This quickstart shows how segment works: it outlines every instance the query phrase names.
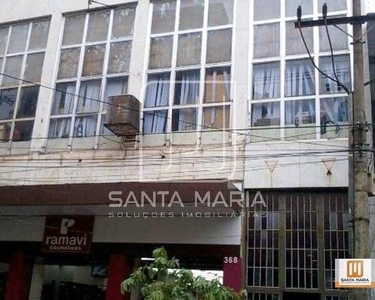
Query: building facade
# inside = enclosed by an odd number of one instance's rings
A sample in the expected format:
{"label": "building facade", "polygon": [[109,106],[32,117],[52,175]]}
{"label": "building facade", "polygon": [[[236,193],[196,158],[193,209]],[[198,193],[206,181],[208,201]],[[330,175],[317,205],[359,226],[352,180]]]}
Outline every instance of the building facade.
{"label": "building facade", "polygon": [[[153,248],[162,245],[181,259],[183,265],[191,269],[222,270],[225,284],[238,290],[243,286],[249,291],[249,299],[297,299],[302,298],[336,300],[347,299],[347,291],[334,290],[332,279],[335,258],[349,256],[348,148],[349,122],[349,98],[343,89],[320,75],[314,67],[294,25],[298,5],[302,5],[304,20],[322,18],[321,7],[325,1],[287,0],[138,0],[107,0],[103,3],[92,1],[20,1],[18,8],[10,1],[3,1],[0,13],[0,130],[1,134],[0,195],[1,224],[0,229],[0,299],[83,299],[83,294],[94,299],[123,299],[119,292],[119,283],[151,255]],[[118,137],[105,127],[112,96],[130,94],[140,101],[140,132],[133,141]],[[350,41],[343,31],[351,32],[350,26],[330,28],[337,76],[349,89],[353,80]],[[334,75],[329,44],[325,28],[303,29],[304,36],[314,62],[327,74]],[[333,0],[328,2],[329,16],[351,16],[351,0]],[[262,200],[244,215],[238,197]]]}

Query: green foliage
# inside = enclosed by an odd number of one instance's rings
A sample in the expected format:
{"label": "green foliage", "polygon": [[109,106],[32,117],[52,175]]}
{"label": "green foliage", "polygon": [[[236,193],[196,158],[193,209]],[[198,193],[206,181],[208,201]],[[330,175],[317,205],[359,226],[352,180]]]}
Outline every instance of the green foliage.
{"label": "green foliage", "polygon": [[140,289],[142,299],[147,300],[237,300],[246,299],[246,292],[242,291],[239,295],[231,289],[224,287],[219,281],[215,280],[209,281],[200,276],[195,278],[190,270],[182,269],[179,268],[179,262],[176,258],[169,259],[165,248],[158,248],[153,251],[153,255],[154,261],[148,265],[141,267],[132,274],[129,278],[122,282],[121,287],[121,292],[124,293],[133,290]]}

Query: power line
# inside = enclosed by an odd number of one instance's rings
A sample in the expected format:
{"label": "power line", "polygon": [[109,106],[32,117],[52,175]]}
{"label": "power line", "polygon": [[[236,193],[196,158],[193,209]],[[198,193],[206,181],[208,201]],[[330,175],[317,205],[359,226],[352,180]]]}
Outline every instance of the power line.
{"label": "power line", "polygon": [[[299,6],[297,12],[297,19],[298,17],[297,23],[296,23],[300,33],[301,38],[306,49],[308,55],[313,65],[319,72],[321,74],[325,77],[336,83],[340,86],[341,86],[341,83],[327,74],[318,67],[315,62],[308,47],[307,43],[303,34],[301,24],[302,12],[302,8],[303,7]],[[346,87],[342,86],[342,88],[346,91],[349,96],[350,94],[350,92]]]}
{"label": "power line", "polygon": [[327,11],[328,13],[327,3],[324,3],[322,10],[323,12],[323,18],[325,23],[325,27],[329,44],[330,48],[333,73],[337,82],[339,86],[343,88],[347,94],[350,94],[349,89],[343,84],[342,84],[337,75],[334,55],[332,42],[329,31],[328,27],[327,18]]}

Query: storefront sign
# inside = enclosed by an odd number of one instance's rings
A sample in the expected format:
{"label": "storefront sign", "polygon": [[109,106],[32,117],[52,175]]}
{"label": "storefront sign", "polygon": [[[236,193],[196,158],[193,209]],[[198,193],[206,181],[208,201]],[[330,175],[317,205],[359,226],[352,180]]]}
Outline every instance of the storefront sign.
{"label": "storefront sign", "polygon": [[93,232],[94,216],[47,216],[45,226],[41,252],[58,253],[89,253],[90,251]]}

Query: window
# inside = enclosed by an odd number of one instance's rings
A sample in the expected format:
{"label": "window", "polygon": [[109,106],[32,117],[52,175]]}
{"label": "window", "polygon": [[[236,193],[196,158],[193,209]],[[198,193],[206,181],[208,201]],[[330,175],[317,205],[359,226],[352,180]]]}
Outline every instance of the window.
{"label": "window", "polygon": [[[340,28],[345,32],[341,31],[337,28],[333,26],[328,26],[330,36],[333,50],[347,50],[349,47],[347,34],[343,33],[348,31],[348,26],[346,25],[338,25],[339,29]],[[319,28],[320,42],[320,51],[323,52],[330,52],[330,48],[325,26]]]}
{"label": "window", "polygon": [[[178,0],[174,1],[160,1],[153,3],[153,16],[150,40],[149,67],[147,79],[147,87],[144,104],[144,122],[143,127],[144,133],[156,133],[184,131],[192,131],[206,129],[227,128],[230,123],[232,44],[233,0]],[[208,8],[204,7],[206,1]],[[180,21],[176,25],[176,20]]]}
{"label": "window", "polygon": [[[334,53],[334,65],[332,60],[326,32],[324,27],[317,29],[303,28],[304,37],[314,63],[320,67],[325,73],[334,78],[333,64],[337,76],[342,86],[319,73],[312,63],[301,38],[299,30],[295,28],[296,9],[301,4],[303,11],[303,20],[317,20],[323,16],[313,7],[314,1],[296,0],[287,0],[281,1],[281,5],[285,5],[285,9],[279,9],[280,1],[272,1],[273,5],[267,5],[268,1],[255,1],[253,21],[254,31],[252,36],[254,44],[251,73],[252,86],[251,109],[251,127],[261,127],[251,130],[251,141],[255,142],[282,139],[310,139],[348,137],[348,130],[341,125],[348,121],[346,104],[348,95],[342,85],[351,90],[350,54],[348,37],[338,29],[332,26],[329,27]],[[346,0],[337,0],[327,1],[319,0],[319,5],[328,2],[329,12],[337,16],[348,16]],[[340,29],[347,30],[347,25],[342,25]]]}
{"label": "window", "polygon": [[307,15],[311,15],[313,12],[313,1],[299,0],[286,0],[286,17],[296,17],[297,15],[297,10],[298,6],[301,6],[302,8],[302,12],[304,16]]}
{"label": "window", "polygon": [[285,96],[287,97],[296,96],[315,95],[315,78],[314,67],[309,59],[304,60],[295,60],[286,62],[285,87]]}
{"label": "window", "polygon": [[[305,54],[307,53],[305,45],[303,43],[299,30],[295,28],[295,26],[294,22],[287,22],[286,25],[286,36],[288,37],[286,40],[286,54],[289,55],[300,55]],[[313,51],[313,29],[311,28],[303,28],[303,34],[306,41],[307,46],[310,51]]]}
{"label": "window", "polygon": [[254,25],[254,58],[258,58],[275,57],[280,55],[280,28],[279,24],[269,24],[265,25]]}
{"label": "window", "polygon": [[251,117],[252,121],[252,126],[256,127],[269,126],[276,126],[280,125],[280,104],[277,102],[267,102],[265,103],[252,104],[252,115]]}
{"label": "window", "polygon": [[31,22],[18,24],[0,28],[0,68],[2,72],[17,78],[11,78],[3,75],[1,79],[0,96],[0,134],[1,141],[5,142],[10,140],[15,141],[27,141],[31,140],[39,92],[39,87],[34,85],[17,79],[22,78],[30,82],[40,83],[49,29],[50,20],[39,20]]}
{"label": "window", "polygon": [[96,136],[103,131],[102,126],[105,116],[109,97],[126,93],[132,45],[132,38],[136,8],[131,5],[108,10],[101,10],[83,14],[68,16],[65,19],[63,38],[61,48],[59,69],[56,84],[56,90],[52,107],[49,134],[49,138],[64,138]]}
{"label": "window", "polygon": [[[341,83],[348,88],[350,87],[351,83],[350,60],[349,56],[335,56],[334,61],[335,59],[335,66],[336,74]],[[320,77],[320,90],[321,94],[345,93],[344,89],[336,83],[321,74]],[[320,60],[320,66],[323,71],[324,72],[331,77],[335,77],[333,69],[332,58],[330,57],[322,57]]]}
{"label": "window", "polygon": [[280,18],[280,1],[268,0],[255,0],[254,3],[254,20],[259,21],[257,20],[275,19]]}
{"label": "window", "polygon": [[324,3],[327,3],[328,9],[329,12],[338,11],[346,11],[347,9],[347,1],[345,0],[319,0],[318,4],[319,12],[320,14],[322,11],[322,7]]}
{"label": "window", "polygon": [[315,124],[315,100],[300,100],[298,101],[285,101],[285,121],[286,125],[293,125],[297,127],[303,124]]}
{"label": "window", "polygon": [[258,64],[254,65],[253,72],[253,99],[265,99],[280,98],[280,63],[267,63],[265,64]]}

